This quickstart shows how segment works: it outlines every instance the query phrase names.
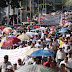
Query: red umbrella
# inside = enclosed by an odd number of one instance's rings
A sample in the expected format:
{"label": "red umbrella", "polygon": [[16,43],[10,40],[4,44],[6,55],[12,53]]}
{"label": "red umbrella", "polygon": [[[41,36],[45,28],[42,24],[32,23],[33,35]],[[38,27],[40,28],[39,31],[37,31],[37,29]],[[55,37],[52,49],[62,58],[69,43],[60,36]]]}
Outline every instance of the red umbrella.
{"label": "red umbrella", "polygon": [[40,28],[40,26],[34,26],[34,28]]}
{"label": "red umbrella", "polygon": [[3,47],[11,46],[15,44],[16,44],[21,41],[21,40],[15,37],[11,37],[6,40],[5,41],[3,44]]}

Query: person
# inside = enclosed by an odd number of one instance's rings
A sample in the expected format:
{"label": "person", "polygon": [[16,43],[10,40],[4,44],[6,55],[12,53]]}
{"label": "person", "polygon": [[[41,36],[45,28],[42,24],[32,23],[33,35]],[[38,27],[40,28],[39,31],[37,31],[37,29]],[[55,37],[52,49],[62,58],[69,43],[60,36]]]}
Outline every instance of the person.
{"label": "person", "polygon": [[43,63],[43,66],[50,67],[51,67],[51,60],[52,62],[51,56],[48,56],[47,59],[47,61]]}
{"label": "person", "polygon": [[[69,41],[65,39],[63,46],[62,44],[62,49],[63,47],[67,57],[68,54],[68,51],[70,46],[68,42]],[[69,46],[69,47],[68,48],[68,46]]]}
{"label": "person", "polygon": [[15,72],[17,69],[17,63],[15,61],[13,64],[13,71]]}
{"label": "person", "polygon": [[56,61],[58,66],[60,62],[63,61],[63,60],[66,56],[64,51],[61,46],[60,48],[59,46],[59,49],[56,54]]}
{"label": "person", "polygon": [[6,69],[6,72],[15,72],[13,70],[13,66],[12,65],[8,65]]}
{"label": "person", "polygon": [[38,48],[42,48],[41,44],[41,40],[38,40],[38,43],[35,44],[35,47]]}
{"label": "person", "polygon": [[67,72],[65,69],[65,64],[61,64],[60,70],[57,72]]}
{"label": "person", "polygon": [[65,64],[65,69],[68,71],[66,72],[70,72],[70,71],[72,68],[70,62],[68,61],[68,57],[65,57],[63,61],[61,61],[59,67],[61,67],[61,64]]}
{"label": "person", "polygon": [[51,52],[55,53],[55,49],[53,44],[52,43],[54,42],[50,41],[49,47]]}
{"label": "person", "polygon": [[18,62],[17,69],[18,69],[22,66],[23,66],[21,58],[18,58]]}
{"label": "person", "polygon": [[4,57],[4,61],[0,63],[0,66],[1,72],[6,72],[6,69],[8,65],[12,65],[11,62],[8,61],[8,55],[5,55]]}
{"label": "person", "polygon": [[43,29],[41,36],[42,39],[44,36],[44,31]]}
{"label": "person", "polygon": [[57,64],[55,60],[52,60],[51,63],[51,68],[55,70],[55,72],[58,72],[59,70],[59,69],[56,64]]}
{"label": "person", "polygon": [[7,24],[7,20],[5,16],[4,16],[2,21],[2,25],[3,25]]}
{"label": "person", "polygon": [[45,48],[43,49],[46,50],[50,51],[49,44],[47,43]]}

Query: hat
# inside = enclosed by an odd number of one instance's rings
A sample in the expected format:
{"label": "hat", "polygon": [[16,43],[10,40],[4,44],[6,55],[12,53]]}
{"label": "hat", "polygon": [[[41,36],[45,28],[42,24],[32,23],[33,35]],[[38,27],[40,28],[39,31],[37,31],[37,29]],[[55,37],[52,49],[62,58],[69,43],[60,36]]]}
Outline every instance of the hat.
{"label": "hat", "polygon": [[18,63],[14,62],[13,65],[16,65]]}
{"label": "hat", "polygon": [[38,40],[38,42],[41,42],[41,40]]}
{"label": "hat", "polygon": [[18,58],[18,61],[22,59],[20,58]]}
{"label": "hat", "polygon": [[59,46],[59,49],[62,49],[62,46]]}
{"label": "hat", "polygon": [[8,65],[7,68],[8,69],[13,70],[13,69],[12,65]]}
{"label": "hat", "polygon": [[35,33],[35,35],[38,35],[38,33]]}

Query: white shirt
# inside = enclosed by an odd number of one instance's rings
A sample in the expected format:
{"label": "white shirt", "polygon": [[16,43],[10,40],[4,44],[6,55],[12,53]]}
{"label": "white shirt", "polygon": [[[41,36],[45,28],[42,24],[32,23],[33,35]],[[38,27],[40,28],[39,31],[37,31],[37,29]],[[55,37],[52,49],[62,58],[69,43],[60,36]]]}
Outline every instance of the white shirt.
{"label": "white shirt", "polygon": [[45,47],[44,50],[46,50],[50,51],[50,48]]}
{"label": "white shirt", "polygon": [[64,59],[66,56],[64,51],[62,51],[58,50],[56,56],[56,63],[58,59]]}
{"label": "white shirt", "polygon": [[67,44],[64,43],[62,46],[62,49],[64,47],[65,54],[66,53],[68,53],[68,51],[67,47],[71,45]]}
{"label": "white shirt", "polygon": [[[63,61],[61,61],[59,66],[60,68],[61,64],[65,64],[66,65],[70,68],[72,68],[70,62],[65,63],[64,59]],[[67,69],[66,68],[67,72],[71,72]]]}
{"label": "white shirt", "polygon": [[38,48],[42,48],[42,46],[38,43],[34,45],[36,46],[34,47]]}
{"label": "white shirt", "polygon": [[68,60],[71,64],[71,68],[72,66],[72,57],[70,58],[68,58]]}

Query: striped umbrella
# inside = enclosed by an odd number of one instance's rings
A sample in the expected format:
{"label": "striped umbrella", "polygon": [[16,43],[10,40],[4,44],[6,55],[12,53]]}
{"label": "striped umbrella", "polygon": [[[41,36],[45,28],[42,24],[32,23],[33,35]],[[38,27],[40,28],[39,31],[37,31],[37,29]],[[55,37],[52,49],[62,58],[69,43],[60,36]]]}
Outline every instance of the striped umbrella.
{"label": "striped umbrella", "polygon": [[12,28],[8,27],[6,27],[5,29],[4,27],[3,33],[7,34],[11,32],[12,32]]}

